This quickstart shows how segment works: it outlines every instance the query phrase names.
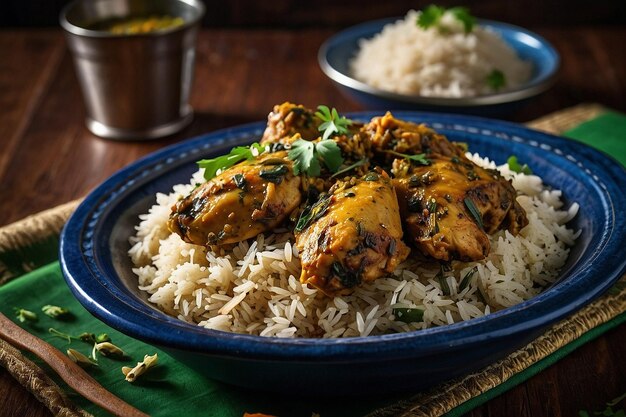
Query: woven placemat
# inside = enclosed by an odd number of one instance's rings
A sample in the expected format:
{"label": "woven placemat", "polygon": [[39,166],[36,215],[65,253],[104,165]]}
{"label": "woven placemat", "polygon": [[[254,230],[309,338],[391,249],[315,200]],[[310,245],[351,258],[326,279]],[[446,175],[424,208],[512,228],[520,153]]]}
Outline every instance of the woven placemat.
{"label": "woven placemat", "polygon": [[[452,410],[465,402],[502,384],[512,377],[577,339],[588,331],[609,321],[626,310],[626,286],[622,285],[621,290],[613,291],[552,328],[542,336],[518,351],[476,373],[447,382],[431,390],[419,394],[393,405],[371,413],[370,417],[395,416],[439,416]],[[29,217],[0,229],[0,284],[4,283],[40,266],[33,262],[30,248],[44,240],[57,239],[62,226],[80,201],[77,200]],[[72,404],[63,391],[45,372],[10,345],[0,340],[0,363],[16,380],[30,391],[56,415],[65,416],[89,416],[90,414]],[[595,117],[605,111],[602,106],[594,104],[584,104],[543,117],[527,124],[532,128],[558,134]],[[1,256],[11,252],[11,263]],[[626,282],[626,276],[620,282]]]}

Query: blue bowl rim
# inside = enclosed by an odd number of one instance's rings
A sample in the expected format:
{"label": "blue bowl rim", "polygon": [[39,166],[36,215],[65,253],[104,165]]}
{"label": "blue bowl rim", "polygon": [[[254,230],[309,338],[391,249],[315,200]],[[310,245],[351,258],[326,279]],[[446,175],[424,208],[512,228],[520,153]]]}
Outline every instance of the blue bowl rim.
{"label": "blue bowl rim", "polygon": [[489,106],[520,101],[537,95],[547,90],[555,83],[561,60],[558,51],[543,37],[529,30],[507,23],[483,19],[476,19],[480,25],[490,27],[502,31],[519,32],[534,39],[544,48],[552,58],[550,64],[553,70],[541,77],[531,79],[529,83],[523,85],[516,89],[492,94],[461,98],[431,97],[396,93],[374,87],[356,79],[334,67],[328,59],[328,52],[338,43],[346,38],[354,38],[353,33],[361,33],[369,29],[368,33],[373,35],[381,31],[385,24],[392,23],[403,17],[395,17],[376,20],[363,23],[344,29],[325,41],[318,50],[318,62],[323,72],[334,82],[344,87],[384,99],[409,104],[455,108],[476,107]]}
{"label": "blue bowl rim", "polygon": [[[161,164],[174,153],[184,153],[205,143],[254,129],[259,130],[265,123],[258,122],[212,132],[167,147],[142,158],[115,173],[89,194],[72,215],[64,227],[60,239],[60,261],[63,274],[71,290],[82,305],[96,317],[126,334],[159,346],[200,353],[257,360],[315,361],[320,363],[361,362],[372,360],[385,360],[391,354],[394,358],[424,356],[440,352],[467,348],[491,340],[508,337],[553,323],[585,305],[605,291],[626,271],[626,258],[619,256],[616,247],[626,244],[626,220],[615,216],[615,204],[611,201],[611,221],[617,225],[602,246],[592,250],[595,261],[607,247],[613,256],[604,255],[600,271],[590,271],[588,266],[574,277],[578,279],[574,284],[571,277],[528,300],[512,307],[464,322],[412,332],[341,339],[315,339],[311,338],[285,339],[238,334],[202,328],[166,315],[139,301],[140,307],[133,306],[112,292],[108,280],[104,285],[97,281],[85,265],[79,241],[87,221],[97,205],[112,203],[109,193],[130,176],[148,166]],[[530,134],[537,143],[558,143],[568,148],[568,154],[597,166],[611,162],[609,171],[598,173],[613,191],[626,188],[626,169],[609,156],[588,146],[514,124],[472,116],[463,116],[421,112],[397,111],[396,117],[418,117],[430,123],[444,118],[447,125],[491,128],[512,138]],[[583,279],[591,279],[591,273],[602,276],[602,281],[595,287],[587,288]],[[621,193],[610,194],[605,183],[608,200],[615,200],[623,206],[626,202],[626,197]],[[356,118],[368,118],[380,112],[364,112],[347,115]],[[128,319],[127,314],[141,314],[133,319]],[[533,316],[528,320],[522,318],[529,315]]]}

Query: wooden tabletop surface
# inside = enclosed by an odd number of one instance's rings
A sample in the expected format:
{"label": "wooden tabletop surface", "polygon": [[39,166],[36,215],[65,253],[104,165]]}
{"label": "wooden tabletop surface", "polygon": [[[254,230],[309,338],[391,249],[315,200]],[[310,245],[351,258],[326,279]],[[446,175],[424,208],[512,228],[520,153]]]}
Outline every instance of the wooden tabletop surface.
{"label": "wooden tabletop surface", "polygon": [[[247,122],[264,120],[274,104],[288,100],[313,107],[321,103],[332,105],[342,112],[360,110],[359,105],[343,97],[323,74],[317,65],[316,54],[321,42],[334,32],[328,29],[283,30],[204,29],[199,35],[195,82],[190,100],[195,112],[194,122],[185,130],[169,138],[153,141],[115,142],[96,137],[84,127],[85,111],[71,59],[61,32],[57,30],[0,30],[0,226],[37,212],[83,196],[117,170],[146,154],[168,145],[202,133]],[[470,416],[576,416],[580,410],[603,411],[605,403],[626,392],[626,327],[622,325],[592,341],[524,383],[472,411]],[[543,27],[531,28],[554,44],[562,56],[562,65],[556,85],[546,93],[505,119],[517,122],[525,122],[557,110],[584,102],[596,102],[626,113],[626,27],[608,27]],[[0,368],[0,416],[46,416],[51,414],[31,394],[15,382],[5,369]]]}

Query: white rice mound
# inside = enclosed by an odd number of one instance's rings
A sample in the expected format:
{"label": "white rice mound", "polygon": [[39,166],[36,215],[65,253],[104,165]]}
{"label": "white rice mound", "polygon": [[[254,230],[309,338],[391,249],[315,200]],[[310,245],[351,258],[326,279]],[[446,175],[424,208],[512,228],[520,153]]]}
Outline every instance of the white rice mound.
{"label": "white rice mound", "polygon": [[487,28],[476,25],[471,33],[466,34],[461,23],[448,14],[443,15],[442,21],[451,33],[443,34],[436,28],[421,29],[416,23],[420,12],[411,10],[404,19],[385,26],[382,32],[370,39],[361,39],[359,52],[350,63],[350,70],[355,78],[367,84],[380,89],[403,94],[424,96],[458,98],[490,94],[495,92],[486,81],[490,73],[496,68],[505,75],[505,85],[499,92],[514,89],[529,79],[532,71],[532,64],[521,60],[512,48],[505,43],[499,35]]}
{"label": "white rice mound", "polygon": [[[411,255],[392,275],[358,287],[352,294],[330,298],[300,283],[300,262],[292,233],[286,230],[259,236],[254,240],[239,243],[231,252],[220,256],[201,247],[183,242],[179,236],[168,231],[166,224],[172,206],[180,197],[189,193],[196,183],[204,181],[201,170],[195,174],[189,185],[177,185],[170,194],[156,194],[157,203],[145,214],[141,215],[136,235],[131,238],[132,247],[129,252],[140,289],[149,294],[149,301],[164,311],[182,320],[212,329],[264,336],[289,337],[322,337],[327,338],[361,336],[416,330],[468,320],[521,302],[534,296],[555,280],[569,253],[568,246],[573,245],[580,232],[574,232],[565,225],[579,211],[576,203],[562,211],[561,190],[547,190],[539,176],[513,173],[505,165],[498,168],[506,178],[511,179],[519,194],[518,201],[526,210],[529,223],[517,237],[506,231],[501,231],[491,237],[491,254],[481,262],[463,263],[455,262],[443,290],[436,275],[440,271],[438,264],[419,264]],[[410,323],[394,320],[393,309],[398,307],[423,309],[423,321]],[[480,166],[496,168],[494,163],[477,155],[466,155]],[[467,273],[475,270],[468,285],[461,290],[460,285]]]}

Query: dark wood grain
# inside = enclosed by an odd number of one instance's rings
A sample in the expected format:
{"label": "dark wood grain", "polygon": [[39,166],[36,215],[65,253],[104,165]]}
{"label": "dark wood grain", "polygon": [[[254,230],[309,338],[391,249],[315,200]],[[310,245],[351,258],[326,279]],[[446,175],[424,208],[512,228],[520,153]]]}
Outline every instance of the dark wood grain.
{"label": "dark wood grain", "polygon": [[[0,226],[84,195],[115,171],[149,152],[198,134],[243,123],[264,119],[273,104],[288,100],[313,106],[324,102],[345,111],[361,110],[357,104],[343,97],[323,75],[317,64],[316,53],[322,41],[334,32],[329,29],[276,30],[215,29],[202,31],[199,38],[195,82],[191,100],[197,116],[191,126],[174,136],[156,141],[114,142],[95,137],[84,128],[84,108],[70,58],[60,32],[25,30],[0,31],[0,212]],[[472,411],[470,416],[576,416],[579,410],[602,410],[605,403],[626,391],[626,329],[622,326],[587,344],[531,379]],[[581,102],[598,102],[626,113],[626,86],[625,27],[568,27],[555,25],[532,28],[553,43],[562,55],[562,65],[557,84],[549,91],[506,119],[517,122],[524,122]],[[17,384],[4,369],[0,369],[0,416],[32,417],[49,414],[35,398]]]}

